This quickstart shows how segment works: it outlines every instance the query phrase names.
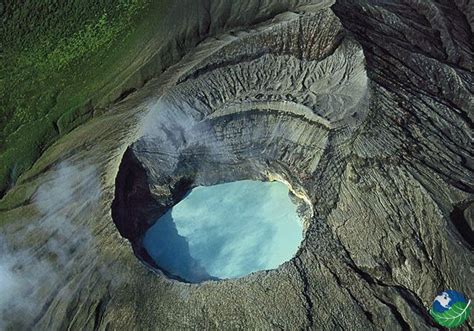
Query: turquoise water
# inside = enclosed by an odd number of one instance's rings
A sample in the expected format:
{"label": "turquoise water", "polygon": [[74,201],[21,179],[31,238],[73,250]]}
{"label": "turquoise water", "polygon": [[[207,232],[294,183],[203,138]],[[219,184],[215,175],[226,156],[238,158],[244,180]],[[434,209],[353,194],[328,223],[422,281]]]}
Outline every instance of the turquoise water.
{"label": "turquoise water", "polygon": [[246,180],[210,186],[200,186],[193,189],[187,196],[164,215],[146,232],[144,239],[144,247],[161,269],[193,283],[211,279],[237,278],[259,270],[273,269],[294,256],[302,240],[302,224],[297,214],[296,207],[289,198],[287,186],[279,182],[265,182]]}

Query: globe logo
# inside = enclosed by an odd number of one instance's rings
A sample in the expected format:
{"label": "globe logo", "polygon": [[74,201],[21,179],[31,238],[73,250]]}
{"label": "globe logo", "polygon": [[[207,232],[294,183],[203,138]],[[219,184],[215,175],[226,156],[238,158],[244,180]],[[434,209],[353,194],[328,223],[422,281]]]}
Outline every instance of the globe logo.
{"label": "globe logo", "polygon": [[467,319],[470,314],[470,307],[471,300],[467,301],[461,293],[453,290],[447,290],[438,294],[434,300],[431,309],[429,311],[435,322],[444,327],[449,328],[455,328],[461,325]]}

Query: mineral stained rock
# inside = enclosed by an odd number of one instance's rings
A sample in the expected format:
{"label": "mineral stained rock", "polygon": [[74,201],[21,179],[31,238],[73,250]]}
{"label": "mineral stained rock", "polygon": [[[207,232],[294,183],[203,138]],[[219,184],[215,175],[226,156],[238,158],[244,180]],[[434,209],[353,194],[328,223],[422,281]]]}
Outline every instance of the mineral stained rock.
{"label": "mineral stained rock", "polygon": [[[109,112],[76,129],[51,147],[0,203],[0,225],[2,229],[0,265],[0,328],[63,329],[270,329],[424,330],[437,328],[426,311],[438,290],[453,288],[472,298],[474,285],[473,230],[474,187],[472,135],[473,123],[473,10],[470,1],[378,1],[374,0],[300,1],[215,1],[189,1],[192,12],[181,1],[169,10],[176,23],[170,30],[171,49],[166,56],[150,56],[142,67],[160,67],[163,58],[175,64],[111,108]],[[275,270],[258,272],[239,279],[191,284],[172,279],[154,265],[141,246],[144,233],[156,218],[177,202],[191,186],[236,180],[277,178],[287,182],[297,196],[311,205],[302,244],[296,256]],[[472,330],[472,321],[462,327]]]}

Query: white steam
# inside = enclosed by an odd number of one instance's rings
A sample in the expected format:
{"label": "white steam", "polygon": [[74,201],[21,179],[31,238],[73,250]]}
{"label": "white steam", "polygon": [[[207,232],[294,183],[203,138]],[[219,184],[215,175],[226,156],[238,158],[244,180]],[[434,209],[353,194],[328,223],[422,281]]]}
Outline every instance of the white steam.
{"label": "white steam", "polygon": [[90,220],[98,204],[101,192],[99,180],[95,168],[90,166],[73,166],[66,163],[62,163],[51,171],[46,181],[38,188],[33,197],[33,202],[38,212],[38,217],[28,222],[27,226],[19,228],[16,224],[3,227],[4,234],[0,234],[0,329],[17,326],[27,326],[40,314],[42,306],[47,301],[48,291],[57,291],[64,295],[67,290],[60,290],[60,286],[64,286],[65,277],[72,268],[78,268],[75,261],[72,257],[87,251],[89,255],[94,249],[94,238],[83,222]]}
{"label": "white steam", "polygon": [[200,158],[219,163],[233,161],[237,159],[232,147],[225,140],[223,136],[224,132],[216,132],[216,129],[205,115],[188,104],[184,102],[169,100],[163,97],[152,107],[142,121],[141,130],[139,134],[141,138],[134,147],[137,150],[155,153],[158,157],[158,163],[161,159],[167,166],[168,170],[173,171],[178,163],[179,158],[185,155],[191,155],[199,153]]}

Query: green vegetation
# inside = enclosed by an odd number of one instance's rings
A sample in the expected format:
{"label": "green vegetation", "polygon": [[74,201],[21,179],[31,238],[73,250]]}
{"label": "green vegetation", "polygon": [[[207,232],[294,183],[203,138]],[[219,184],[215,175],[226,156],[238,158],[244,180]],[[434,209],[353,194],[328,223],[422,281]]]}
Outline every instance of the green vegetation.
{"label": "green vegetation", "polygon": [[7,0],[0,8],[2,19],[0,34],[2,48],[0,52],[0,197],[16,180],[21,173],[30,168],[43,151],[59,137],[89,119],[97,109],[100,98],[116,86],[110,86],[110,81],[116,78],[117,74],[129,65],[152,29],[145,21],[156,19],[157,3],[149,0],[86,0],[82,1],[36,0]]}

